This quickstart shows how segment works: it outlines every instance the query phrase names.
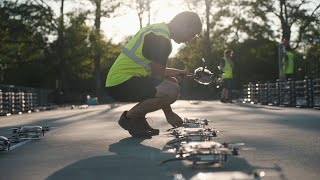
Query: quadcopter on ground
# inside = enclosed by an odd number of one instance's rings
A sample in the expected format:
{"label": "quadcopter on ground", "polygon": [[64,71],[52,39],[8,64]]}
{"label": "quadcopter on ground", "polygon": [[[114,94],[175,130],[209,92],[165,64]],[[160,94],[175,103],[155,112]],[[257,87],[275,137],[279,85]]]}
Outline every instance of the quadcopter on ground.
{"label": "quadcopter on ground", "polygon": [[35,126],[23,126],[21,127],[11,128],[13,134],[15,134],[10,138],[13,139],[15,141],[17,141],[27,139],[36,139],[40,138],[41,135],[44,136],[45,132],[50,130],[50,128],[49,127]]}
{"label": "quadcopter on ground", "polygon": [[9,151],[10,147],[10,141],[8,140],[9,139],[3,136],[0,136],[0,151]]}
{"label": "quadcopter on ground", "polygon": [[[183,127],[184,128],[205,128],[206,125],[207,127],[210,121],[206,119],[194,118],[185,118],[184,117],[182,126],[178,127],[179,128]],[[178,128],[171,128],[166,131],[169,131],[174,130]]]}
{"label": "quadcopter on ground", "polygon": [[171,134],[175,136],[176,138],[166,143],[167,146],[174,146],[178,145],[182,143],[205,141],[211,141],[213,137],[217,137],[217,133],[220,132],[211,128],[182,128],[184,129],[180,129],[174,130]]}
{"label": "quadcopter on ground", "polygon": [[207,164],[212,165],[210,164],[216,165],[223,166],[227,160],[229,155],[235,156],[239,155],[240,146],[244,146],[244,143],[234,143],[236,144],[228,143],[221,143],[213,141],[204,141],[200,142],[191,142],[183,144],[180,144],[180,147],[173,149],[174,150],[176,154],[175,158],[166,160],[161,162],[161,164],[167,163],[167,162],[171,161],[182,160],[186,160],[191,161],[194,165]]}
{"label": "quadcopter on ground", "polygon": [[194,118],[184,118],[183,123],[183,127],[188,128],[197,128],[201,127],[203,128],[208,125],[210,121],[206,119]]}

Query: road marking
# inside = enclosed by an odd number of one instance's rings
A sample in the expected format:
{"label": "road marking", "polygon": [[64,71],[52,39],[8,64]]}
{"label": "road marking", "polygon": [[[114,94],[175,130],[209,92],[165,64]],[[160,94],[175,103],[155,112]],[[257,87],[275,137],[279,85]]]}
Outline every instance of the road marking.
{"label": "road marking", "polygon": [[14,145],[10,147],[10,150],[13,150],[31,141],[32,140],[25,140],[21,142]]}

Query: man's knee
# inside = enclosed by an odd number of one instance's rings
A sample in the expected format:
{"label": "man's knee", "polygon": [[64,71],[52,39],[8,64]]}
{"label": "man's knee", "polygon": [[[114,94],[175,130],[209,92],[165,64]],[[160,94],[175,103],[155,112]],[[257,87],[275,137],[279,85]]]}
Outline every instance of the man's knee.
{"label": "man's knee", "polygon": [[[176,101],[179,96],[180,92],[180,88],[178,84],[175,82],[173,82],[168,80],[163,82],[158,86],[157,87],[157,92],[156,97],[164,98],[167,102],[167,103],[171,104]],[[172,80],[174,81],[173,78]]]}

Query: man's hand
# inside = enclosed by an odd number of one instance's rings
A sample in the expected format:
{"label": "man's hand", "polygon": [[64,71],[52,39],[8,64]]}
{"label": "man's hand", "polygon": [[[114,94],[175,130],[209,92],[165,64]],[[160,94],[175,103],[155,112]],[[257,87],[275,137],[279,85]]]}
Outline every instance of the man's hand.
{"label": "man's hand", "polygon": [[195,78],[194,74],[185,72],[186,73],[182,73],[178,74],[179,75],[175,77],[180,81],[186,79],[194,79]]}
{"label": "man's hand", "polygon": [[173,113],[171,114],[169,115],[171,116],[166,116],[167,120],[168,123],[175,128],[178,127],[182,126],[183,125],[183,121],[177,114]]}

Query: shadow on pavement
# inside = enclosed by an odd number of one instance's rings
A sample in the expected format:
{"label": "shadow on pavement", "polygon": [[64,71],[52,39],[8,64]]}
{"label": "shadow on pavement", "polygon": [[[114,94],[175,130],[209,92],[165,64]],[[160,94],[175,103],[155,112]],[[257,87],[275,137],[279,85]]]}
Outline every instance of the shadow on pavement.
{"label": "shadow on pavement", "polygon": [[47,180],[64,179],[78,179],[107,179],[118,180],[129,179],[134,180],[149,179],[160,179],[158,180],[172,179],[172,175],[169,171],[168,167],[160,166],[159,164],[161,157],[161,153],[159,149],[142,145],[141,142],[146,139],[140,138],[125,138],[116,143],[109,146],[109,151],[117,154],[113,155],[105,156],[99,156],[86,159],[76,162],[54,173],[47,178]]}
{"label": "shadow on pavement", "polygon": [[175,175],[180,174],[186,179],[189,179],[200,172],[221,172],[240,171],[248,173],[253,172],[254,168],[250,166],[245,159],[238,157],[231,157],[224,167],[215,168],[213,167],[195,167],[185,162],[179,161],[172,162],[160,165],[160,162],[167,159],[173,158],[173,154],[164,153],[159,149],[141,144],[146,139],[140,138],[130,138],[132,137],[123,139],[116,143],[109,145],[109,153],[116,153],[113,155],[101,156],[93,157],[76,162],[57,171],[45,179],[47,180],[76,179],[105,179],[120,180],[124,179],[139,180],[173,180]]}

